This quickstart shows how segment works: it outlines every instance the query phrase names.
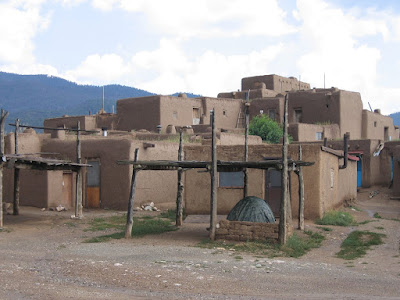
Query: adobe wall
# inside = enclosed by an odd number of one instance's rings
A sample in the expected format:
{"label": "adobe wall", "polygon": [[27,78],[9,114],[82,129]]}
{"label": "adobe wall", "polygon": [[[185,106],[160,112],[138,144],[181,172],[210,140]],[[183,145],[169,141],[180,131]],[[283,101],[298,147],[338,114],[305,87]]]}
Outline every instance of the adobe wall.
{"label": "adobe wall", "polygon": [[[75,193],[72,193],[72,203],[70,204],[63,202],[63,171],[45,171],[43,176],[46,176],[47,184],[47,205],[42,207],[57,207],[59,204],[68,209],[72,209],[75,205]],[[29,178],[32,178],[31,174],[29,174]],[[28,190],[32,190],[34,187],[32,188]],[[75,182],[73,180],[73,185]],[[37,205],[32,205],[35,206]]]}
{"label": "adobe wall", "polygon": [[[219,135],[219,141],[221,145],[243,145],[244,148],[245,140],[245,136],[243,135],[235,134],[231,133],[221,132]],[[253,135],[249,135],[248,138],[248,145],[251,145],[262,144],[262,140],[261,137]]]}
{"label": "adobe wall", "polygon": [[[90,116],[69,116],[56,118],[46,119],[44,121],[44,127],[55,128],[61,127],[70,128],[77,128],[77,123],[79,120],[80,124],[80,128],[83,130],[94,130],[96,127],[96,118],[95,114]],[[45,133],[51,133],[51,130],[44,130]]]}
{"label": "adobe wall", "polygon": [[385,127],[387,127],[388,133],[388,137],[386,140],[394,140],[399,138],[398,130],[393,124],[393,120],[391,117],[382,115],[380,113],[368,111],[369,110],[363,110],[362,117],[362,139],[376,139],[380,140],[385,141],[385,136],[384,133]]}
{"label": "adobe wall", "polygon": [[109,113],[111,114],[106,113],[108,114],[99,114],[95,115],[96,121],[96,127],[101,129],[102,128],[107,128],[108,130],[112,130],[117,129],[118,121],[118,115]]}
{"label": "adobe wall", "polygon": [[[278,95],[278,92],[269,89],[263,88],[258,88],[256,89],[250,89],[249,98],[250,100],[255,99],[271,97],[274,97]],[[239,99],[246,100],[246,95],[248,92],[248,90],[245,90],[241,91],[236,91],[232,92],[220,93],[217,96],[217,98],[226,98]]]}
{"label": "adobe wall", "polygon": [[161,96],[160,101],[160,109],[161,113],[160,118],[160,123],[162,126],[162,132],[166,132],[165,131],[168,125],[183,126],[189,125],[193,125],[193,108],[196,108],[200,110],[200,116],[207,113],[207,111],[203,111],[202,99],[192,98],[188,98],[168,96]]}
{"label": "adobe wall", "polygon": [[215,109],[215,124],[217,128],[222,128],[226,129],[235,128],[238,118],[239,113],[242,109],[242,100],[229,99],[223,98],[201,98],[204,103],[204,110],[206,114],[203,119],[203,124],[210,124],[210,110]]}
{"label": "adobe wall", "polygon": [[326,124],[340,124],[340,94],[337,92],[316,92],[314,89],[309,91],[301,91],[289,93],[288,110],[288,117],[289,123],[296,123],[295,114],[295,109],[300,108],[302,109],[302,123],[306,123],[313,124],[317,123]]}
{"label": "adobe wall", "polygon": [[[349,140],[349,151],[358,151],[363,153],[362,158],[362,187],[367,188],[375,185],[390,184],[390,172],[383,166],[391,162],[384,162],[387,160],[387,156],[382,156],[382,151],[380,156],[373,156],[373,153],[376,149],[379,144],[379,140]],[[338,150],[343,150],[343,141],[328,141],[328,147]]]}
{"label": "adobe wall", "polygon": [[146,97],[142,97],[122,99],[117,101],[117,106],[118,122],[117,129],[126,131],[144,129],[151,131],[156,131],[156,126],[160,124],[160,96],[150,96]]}
{"label": "adobe wall", "polygon": [[265,84],[266,89],[272,90],[279,93],[283,93],[287,91],[295,90],[299,90],[310,89],[310,85],[307,83],[299,81],[296,78],[292,77],[287,78],[273,74],[273,75],[254,76],[252,77],[242,78],[242,91],[246,91],[244,90],[259,88],[261,83]]}
{"label": "adobe wall", "polygon": [[260,111],[262,110],[264,115],[269,116],[269,110],[274,109],[276,113],[276,116],[275,121],[281,124],[283,123],[284,105],[284,97],[274,97],[276,98],[260,99],[255,99],[251,100],[249,109],[250,119],[250,120],[254,117],[260,115]]}
{"label": "adobe wall", "polygon": [[[303,160],[310,161],[314,161],[315,165],[311,167],[304,167],[305,197],[306,197],[305,208],[305,217],[312,219],[320,216],[320,167],[319,163],[320,157],[320,145],[305,145],[303,148]],[[186,213],[191,214],[208,214],[210,210],[210,177],[208,173],[199,173],[195,170],[186,171],[185,200]],[[218,188],[218,214],[228,214],[235,204],[243,198],[243,188]],[[268,145],[264,144],[249,146],[249,160],[261,161],[265,157],[281,157],[281,145]],[[261,170],[249,169],[249,195],[256,196],[264,199],[265,187],[265,171]],[[217,160],[242,160],[243,152],[243,146],[218,146],[217,155]],[[186,160],[210,160],[210,148],[203,146],[189,146],[185,148]],[[297,176],[291,171],[291,198],[293,217],[297,216],[298,208],[298,183]],[[290,156],[297,159],[298,155],[298,145],[290,145],[289,150]]]}
{"label": "adobe wall", "polygon": [[[271,240],[278,241],[279,228],[279,224],[263,223],[255,222],[235,221],[221,220],[219,223],[220,227],[216,229],[216,239],[230,240],[235,241],[261,240],[265,240],[267,239]],[[292,227],[289,227],[289,236],[293,231]]]}
{"label": "adobe wall", "polygon": [[363,106],[361,98],[360,93],[356,92],[352,92],[341,90],[339,91],[340,99],[340,124],[339,122],[342,137],[346,132],[351,132],[351,139],[361,139],[362,133],[362,116]]}
{"label": "adobe wall", "polygon": [[345,202],[350,202],[353,200],[357,199],[357,162],[352,160],[348,160],[348,166],[344,169],[338,169],[338,185],[336,202],[332,204],[334,208],[341,206]]}
{"label": "adobe wall", "polygon": [[307,142],[312,141],[316,141],[316,136],[317,132],[322,132],[322,141],[325,137],[330,140],[332,139],[336,139],[340,138],[340,130],[338,124],[322,125],[311,124],[301,123],[289,124],[288,132],[292,137],[294,141]]}

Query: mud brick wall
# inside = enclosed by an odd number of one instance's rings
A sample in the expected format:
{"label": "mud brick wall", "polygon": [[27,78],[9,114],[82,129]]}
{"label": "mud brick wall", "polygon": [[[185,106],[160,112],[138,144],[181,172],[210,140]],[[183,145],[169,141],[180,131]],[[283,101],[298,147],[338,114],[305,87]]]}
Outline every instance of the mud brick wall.
{"label": "mud brick wall", "polygon": [[221,220],[219,223],[219,228],[216,229],[216,238],[219,239],[238,241],[259,240],[264,240],[269,239],[278,240],[279,224],[263,223],[256,222],[236,221]]}

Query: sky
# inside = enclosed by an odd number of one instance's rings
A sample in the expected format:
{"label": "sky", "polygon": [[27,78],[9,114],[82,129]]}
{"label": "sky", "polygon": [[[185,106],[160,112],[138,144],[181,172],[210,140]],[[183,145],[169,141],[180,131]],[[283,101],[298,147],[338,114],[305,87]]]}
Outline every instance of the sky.
{"label": "sky", "polygon": [[98,85],[121,84],[160,94],[171,94],[177,92],[188,92],[216,98],[218,93],[235,91],[241,88],[241,78],[245,77],[270,74],[296,77],[318,88],[325,86],[360,92],[365,109],[369,108],[368,101],[373,109],[380,108],[383,114],[400,111],[400,88],[399,84],[400,54],[400,1],[394,0],[167,0],[0,0],[0,71],[22,74],[45,74],[61,77],[77,83]]}

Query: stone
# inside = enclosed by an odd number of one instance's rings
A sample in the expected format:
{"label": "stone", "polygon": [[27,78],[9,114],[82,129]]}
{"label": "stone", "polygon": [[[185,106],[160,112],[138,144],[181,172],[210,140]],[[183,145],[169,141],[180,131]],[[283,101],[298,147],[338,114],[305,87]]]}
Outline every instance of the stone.
{"label": "stone", "polygon": [[152,207],[148,205],[149,206],[145,206],[144,209],[146,211],[153,211],[153,208]]}

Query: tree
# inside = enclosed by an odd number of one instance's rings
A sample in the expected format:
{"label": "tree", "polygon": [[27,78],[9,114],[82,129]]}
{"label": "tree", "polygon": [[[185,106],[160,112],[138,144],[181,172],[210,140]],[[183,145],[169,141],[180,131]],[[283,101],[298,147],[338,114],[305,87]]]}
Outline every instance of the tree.
{"label": "tree", "polygon": [[283,131],[282,126],[275,121],[271,119],[265,115],[261,115],[253,117],[249,125],[249,133],[252,135],[257,135],[261,137],[263,141],[275,144],[279,143],[283,135]]}

